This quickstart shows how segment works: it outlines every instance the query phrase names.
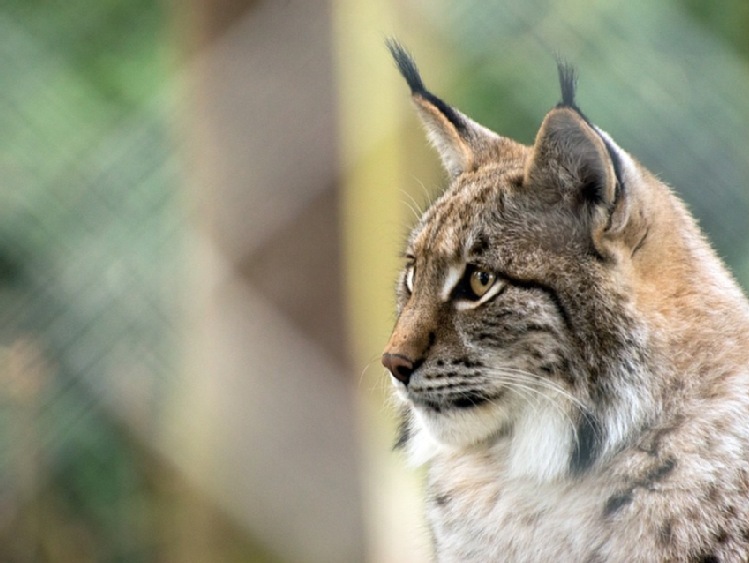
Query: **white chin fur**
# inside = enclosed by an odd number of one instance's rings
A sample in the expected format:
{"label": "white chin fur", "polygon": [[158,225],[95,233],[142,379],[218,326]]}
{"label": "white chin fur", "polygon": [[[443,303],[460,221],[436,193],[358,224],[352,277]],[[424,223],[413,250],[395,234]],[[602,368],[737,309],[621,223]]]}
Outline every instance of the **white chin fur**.
{"label": "white chin fur", "polygon": [[451,446],[470,446],[481,442],[500,431],[508,419],[506,409],[493,404],[488,404],[466,409],[454,409],[438,414],[431,410],[414,408],[414,417],[417,425],[424,429],[436,442]]}
{"label": "white chin fur", "polygon": [[[409,464],[415,467],[423,465],[442,452],[456,452],[462,448],[476,445],[499,433],[507,419],[506,409],[493,405],[485,405],[469,409],[461,409],[439,414],[411,405],[411,434],[408,441],[407,452]],[[402,398],[401,389],[397,389],[397,395]]]}
{"label": "white chin fur", "polygon": [[[514,411],[512,417],[508,408],[490,404],[471,409],[450,411],[440,414],[420,408],[412,408],[412,433],[409,440],[408,451],[409,463],[414,466],[423,465],[442,452],[454,452],[483,443],[501,457],[509,478],[531,479],[541,482],[547,482],[559,479],[567,473],[575,437],[568,413],[563,412],[566,405],[560,404],[553,405],[543,400],[539,403],[526,404]],[[499,439],[496,449],[492,438],[499,436],[501,430],[510,424],[513,431],[507,436]]]}

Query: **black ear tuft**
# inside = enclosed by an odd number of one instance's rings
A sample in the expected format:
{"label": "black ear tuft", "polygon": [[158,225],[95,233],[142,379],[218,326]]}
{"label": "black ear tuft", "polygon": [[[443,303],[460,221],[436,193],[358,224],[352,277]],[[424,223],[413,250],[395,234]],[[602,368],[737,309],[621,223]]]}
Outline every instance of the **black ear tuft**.
{"label": "black ear tuft", "polygon": [[426,91],[421,77],[417,67],[411,55],[402,45],[392,38],[386,39],[386,45],[396,63],[400,73],[405,79],[408,85],[411,90],[412,94],[422,94]]}
{"label": "black ear tuft", "polygon": [[567,62],[559,59],[557,61],[557,67],[561,91],[562,99],[557,107],[568,107],[574,109],[579,112],[579,109],[576,104],[575,97],[577,82],[577,74],[575,68]]}
{"label": "black ear tuft", "polygon": [[457,111],[449,105],[426,89],[423,83],[421,76],[413,59],[406,49],[393,38],[386,39],[386,45],[394,59],[400,73],[406,81],[411,91],[412,96],[421,98],[431,104],[460,132],[465,131],[466,124]]}
{"label": "black ear tuft", "polygon": [[[557,67],[560,84],[562,99],[556,108],[567,107],[577,112],[580,116],[596,133],[601,138],[605,145],[613,166],[615,173],[617,182],[616,189],[617,198],[624,189],[621,158],[612,144],[612,142],[595,127],[577,105],[575,101],[575,97],[577,84],[577,73],[575,68],[569,63],[560,58],[557,58]],[[601,200],[601,186],[594,183],[590,183],[586,185],[584,192],[588,199],[598,204]]]}

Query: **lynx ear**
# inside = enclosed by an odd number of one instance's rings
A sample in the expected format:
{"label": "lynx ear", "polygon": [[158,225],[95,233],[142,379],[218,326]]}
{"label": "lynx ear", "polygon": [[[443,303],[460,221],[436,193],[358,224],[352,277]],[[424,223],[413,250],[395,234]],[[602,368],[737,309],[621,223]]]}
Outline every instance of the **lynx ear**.
{"label": "lynx ear", "polygon": [[542,189],[552,190],[565,198],[571,197],[582,203],[611,206],[617,197],[617,175],[605,142],[597,132],[579,113],[569,107],[558,107],[548,113],[537,135],[533,148],[532,155],[526,170],[526,178],[530,185],[535,185]]}
{"label": "lynx ear", "polygon": [[585,224],[585,229],[590,233],[592,243],[600,256],[609,256],[608,242],[623,235],[629,221],[629,208],[620,171],[620,166],[616,149],[574,109],[567,107],[557,107],[547,114],[535,141],[525,175],[525,184],[539,191],[539,196],[550,203],[564,201]]}
{"label": "lynx ear", "polygon": [[410,87],[413,101],[426,130],[429,140],[438,151],[444,167],[452,177],[475,169],[494,154],[501,137],[475,122],[427,90],[423,83],[419,72],[410,54],[394,40],[388,40],[386,44],[397,65],[400,72]]}
{"label": "lynx ear", "polygon": [[559,70],[562,93],[562,102],[547,114],[537,135],[527,167],[525,176],[526,184],[542,191],[549,201],[569,200],[580,214],[590,219],[594,245],[602,252],[606,240],[622,232],[628,221],[628,207],[625,200],[621,158],[617,148],[607,135],[590,123],[574,103],[575,76],[571,68],[560,63]]}

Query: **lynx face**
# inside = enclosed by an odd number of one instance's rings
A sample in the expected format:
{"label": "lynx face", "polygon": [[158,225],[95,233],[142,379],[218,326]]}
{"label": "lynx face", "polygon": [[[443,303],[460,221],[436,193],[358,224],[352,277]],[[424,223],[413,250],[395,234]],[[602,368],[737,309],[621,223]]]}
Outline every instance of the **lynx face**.
{"label": "lynx face", "polygon": [[586,393],[584,381],[574,379],[579,361],[568,326],[572,321],[547,266],[557,247],[569,253],[570,262],[583,251],[574,240],[558,241],[547,233],[541,216],[524,217],[533,201],[525,197],[521,183],[524,161],[518,157],[500,167],[466,175],[434,205],[411,236],[406,252],[408,262],[400,284],[399,321],[390,343],[389,353],[400,355],[389,363],[402,396],[413,405],[415,418],[432,437],[444,444],[467,445],[510,432],[524,414],[551,409],[548,423],[557,426],[565,448],[569,446],[575,430],[566,419],[577,420],[580,413],[576,398]]}
{"label": "lynx face", "polygon": [[401,397],[411,410],[410,432],[444,446],[467,446],[504,439],[511,443],[511,471],[547,479],[585,468],[622,444],[633,425],[645,423],[652,393],[639,380],[647,368],[647,330],[636,321],[630,291],[629,266],[649,232],[641,217],[629,218],[635,206],[623,197],[628,185],[641,182],[634,162],[580,113],[572,100],[574,77],[566,66],[559,69],[566,99],[546,117],[533,148],[493,134],[424,90],[411,59],[395,45],[393,53],[412,89],[416,105],[453,181],[448,190],[429,208],[411,234],[406,249],[406,264],[399,283],[398,320],[383,358]]}

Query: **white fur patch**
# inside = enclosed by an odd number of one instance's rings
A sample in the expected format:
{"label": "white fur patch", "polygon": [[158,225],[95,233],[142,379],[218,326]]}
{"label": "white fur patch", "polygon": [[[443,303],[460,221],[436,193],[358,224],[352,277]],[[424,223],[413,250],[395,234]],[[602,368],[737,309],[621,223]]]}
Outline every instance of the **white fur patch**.
{"label": "white fur patch", "polygon": [[506,425],[509,418],[509,409],[507,405],[499,405],[495,403],[489,403],[468,409],[455,409],[440,413],[418,408],[413,408],[414,422],[417,428],[423,430],[423,434],[429,436],[433,442],[441,444],[445,446],[457,448],[476,445],[496,434]]}
{"label": "white fur patch", "polygon": [[598,127],[594,126],[596,130],[606,141],[609,145],[617,154],[621,162],[623,168],[622,172],[625,180],[627,182],[635,183],[640,181],[640,176],[637,167],[629,154],[616,144],[614,140],[605,131]]}
{"label": "white fur patch", "polygon": [[447,274],[444,281],[442,291],[440,296],[443,302],[447,302],[455,287],[459,282],[464,274],[465,270],[465,263],[460,265],[451,265],[448,270]]}
{"label": "white fur patch", "polygon": [[405,280],[407,289],[411,293],[413,293],[414,287],[414,283],[415,269],[413,265],[408,265],[406,272],[406,276]]}
{"label": "white fur patch", "polygon": [[528,404],[514,425],[510,453],[509,476],[513,478],[531,478],[543,482],[553,481],[565,475],[569,467],[571,453],[574,442],[574,427],[568,414],[563,411],[565,405],[561,404],[553,405],[549,403],[555,399],[544,399],[538,404]]}
{"label": "white fur patch", "polygon": [[423,466],[429,462],[439,453],[445,451],[446,447],[435,441],[422,427],[411,428],[412,433],[409,437],[407,449],[407,457],[409,465],[415,468]]}

